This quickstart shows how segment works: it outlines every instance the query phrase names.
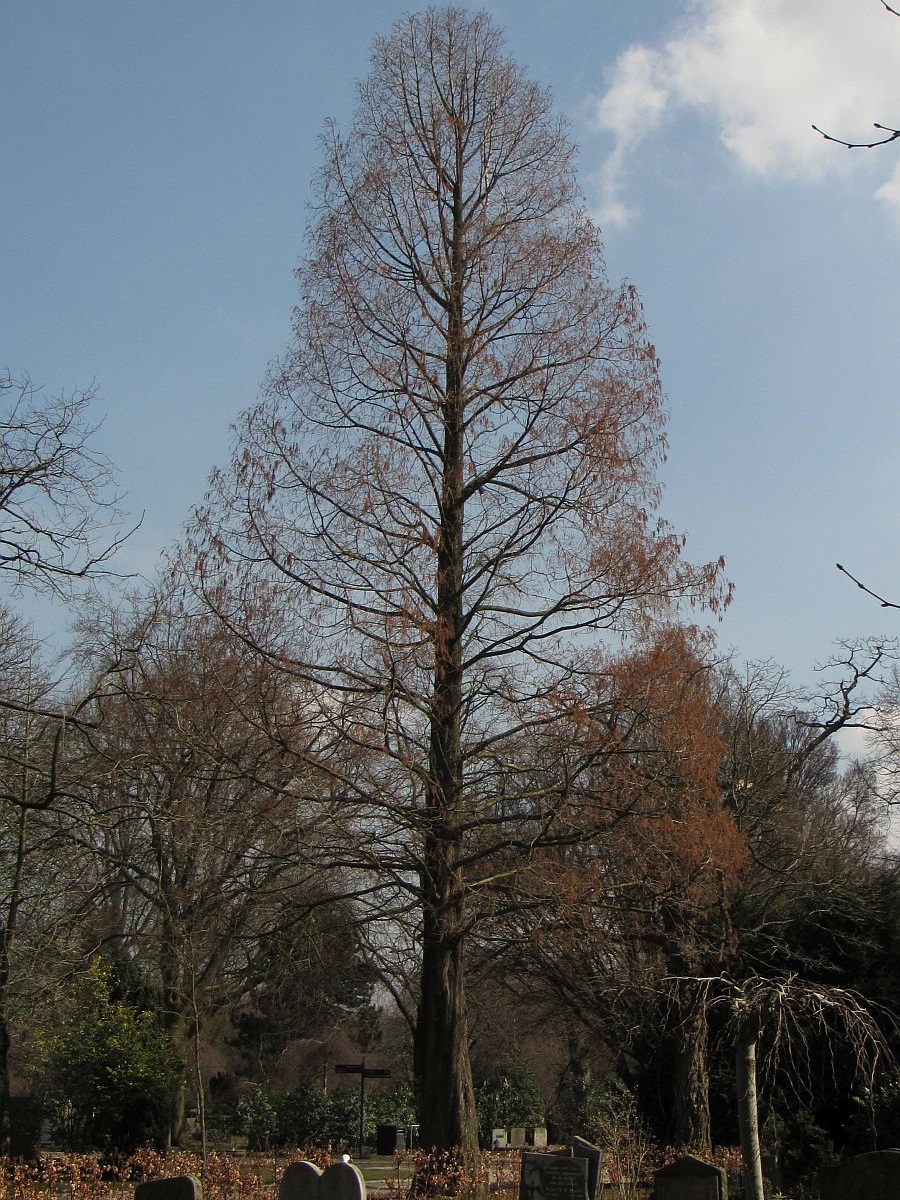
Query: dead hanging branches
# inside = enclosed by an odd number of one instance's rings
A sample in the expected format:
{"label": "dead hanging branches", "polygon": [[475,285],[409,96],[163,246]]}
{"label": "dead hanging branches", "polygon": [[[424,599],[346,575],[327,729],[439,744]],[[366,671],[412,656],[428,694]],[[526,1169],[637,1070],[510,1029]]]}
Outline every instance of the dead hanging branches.
{"label": "dead hanging branches", "polygon": [[837,1070],[832,1048],[838,1043],[871,1093],[881,1073],[898,1069],[882,1023],[896,1024],[888,1013],[877,1010],[855,991],[805,981],[792,974],[777,979],[754,975],[741,981],[725,976],[676,980],[694,988],[709,1010],[716,1008],[725,1011],[727,1032],[734,1049],[739,1131],[748,1200],[764,1200],[758,1101],[759,1077],[773,1081],[777,1076],[799,1095],[801,1087],[811,1088],[810,1063],[818,1061],[812,1041],[828,1046],[833,1071]]}

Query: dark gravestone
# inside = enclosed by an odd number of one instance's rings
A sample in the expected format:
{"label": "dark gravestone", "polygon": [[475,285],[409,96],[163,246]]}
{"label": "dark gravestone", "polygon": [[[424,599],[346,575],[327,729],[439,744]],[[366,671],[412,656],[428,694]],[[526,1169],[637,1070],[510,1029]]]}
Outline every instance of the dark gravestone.
{"label": "dark gravestone", "polygon": [[136,1186],[134,1200],[202,1200],[202,1189],[200,1181],[189,1174],[175,1177],[153,1180],[141,1183]]}
{"label": "dark gravestone", "polygon": [[346,1161],[334,1164],[322,1173],[316,1165],[306,1161],[291,1163],[283,1172],[278,1191],[278,1200],[366,1200],[366,1185],[363,1175],[356,1166]]}
{"label": "dark gravestone", "polygon": [[551,1154],[524,1152],[522,1156],[519,1192],[519,1200],[587,1200],[588,1159]]}
{"label": "dark gravestone", "polygon": [[588,1200],[598,1200],[600,1190],[602,1175],[603,1151],[599,1148],[582,1138],[574,1136],[571,1151],[573,1157],[587,1160],[587,1180]]}
{"label": "dark gravestone", "polygon": [[691,1156],[686,1157],[654,1173],[654,1200],[727,1200],[727,1178],[723,1170]]}
{"label": "dark gravestone", "polygon": [[891,1149],[863,1154],[831,1165],[822,1169],[818,1177],[821,1200],[895,1200],[900,1194],[900,1149]]}

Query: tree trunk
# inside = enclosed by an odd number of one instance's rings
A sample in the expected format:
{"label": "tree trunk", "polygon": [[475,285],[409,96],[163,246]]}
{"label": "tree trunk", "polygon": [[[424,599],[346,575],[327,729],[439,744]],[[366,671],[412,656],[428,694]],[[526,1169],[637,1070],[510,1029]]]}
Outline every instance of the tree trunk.
{"label": "tree trunk", "polygon": [[736,1046],[736,1072],[738,1117],[745,1182],[745,1200],[764,1200],[757,1100],[756,1065],[756,1032],[745,1027],[738,1035]]}
{"label": "tree trunk", "polygon": [[708,1027],[705,997],[701,986],[688,980],[678,980],[670,1007],[670,1045],[673,1097],[671,1139],[673,1144],[688,1146],[695,1150],[711,1151],[707,1041]]}
{"label": "tree trunk", "polygon": [[[478,1149],[474,1094],[468,1047],[468,1031],[464,981],[464,937],[459,925],[462,905],[458,882],[456,900],[446,894],[439,910],[429,905],[424,914],[420,995],[414,1040],[414,1064],[421,1147],[427,1151],[442,1151],[458,1148],[464,1156],[475,1155]],[[445,842],[432,846],[429,858],[433,871],[441,871],[447,884],[453,884],[453,874],[449,867],[450,848]]]}
{"label": "tree trunk", "polygon": [[[429,782],[426,809],[428,820],[420,880],[423,917],[421,985],[414,1043],[414,1067],[422,1148],[427,1151],[457,1150],[466,1159],[478,1154],[478,1136],[469,1051],[464,977],[465,883],[457,864],[461,836],[459,824],[464,792],[461,720],[463,701],[463,639],[464,485],[465,341],[463,311],[463,287],[465,256],[463,225],[463,136],[457,127],[455,174],[452,189],[452,218],[447,248],[450,266],[447,312],[441,491],[435,579],[434,672],[430,722]],[[430,1179],[417,1179],[416,1191],[433,1190]]]}

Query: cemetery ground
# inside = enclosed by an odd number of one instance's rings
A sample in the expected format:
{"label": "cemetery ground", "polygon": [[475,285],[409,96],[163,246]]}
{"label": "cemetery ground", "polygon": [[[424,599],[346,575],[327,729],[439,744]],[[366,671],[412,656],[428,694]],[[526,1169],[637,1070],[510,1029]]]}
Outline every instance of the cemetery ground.
{"label": "cemetery ground", "polygon": [[[323,1170],[342,1159],[340,1153],[327,1149],[306,1148],[275,1154],[228,1150],[202,1154],[181,1150],[162,1153],[146,1148],[120,1159],[104,1160],[97,1155],[44,1152],[33,1160],[9,1159],[2,1161],[6,1200],[132,1200],[137,1185],[148,1180],[190,1175],[201,1181],[203,1200],[277,1200],[281,1179],[292,1162],[313,1161]],[[680,1156],[681,1151],[640,1149],[639,1156],[626,1159],[620,1147],[620,1157],[607,1153],[599,1193],[601,1200],[650,1200],[653,1194],[653,1171]],[[470,1174],[459,1193],[463,1197],[497,1197],[501,1200],[518,1200],[522,1151],[512,1149],[481,1154],[476,1171]],[[418,1159],[416,1152],[402,1151],[392,1155],[372,1155],[356,1161],[364,1179],[370,1200],[401,1200],[408,1195]],[[731,1200],[741,1200],[739,1151],[733,1148],[716,1152],[716,1162],[727,1170]]]}

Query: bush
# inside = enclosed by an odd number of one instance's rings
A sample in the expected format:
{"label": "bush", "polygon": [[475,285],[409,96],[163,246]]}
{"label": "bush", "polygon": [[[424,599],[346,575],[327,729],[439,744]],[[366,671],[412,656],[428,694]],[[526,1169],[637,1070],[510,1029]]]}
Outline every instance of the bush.
{"label": "bush", "polygon": [[314,1090],[306,1085],[301,1085],[294,1092],[282,1097],[278,1106],[278,1143],[282,1146],[296,1147],[325,1145],[329,1139],[327,1135],[329,1110],[329,1097],[323,1092]]}
{"label": "bush", "polygon": [[476,1088],[476,1109],[480,1138],[483,1146],[490,1146],[493,1128],[530,1127],[542,1124],[544,1119],[544,1102],[534,1074],[528,1066],[519,1060],[508,1059],[500,1061],[487,1078],[483,1079]]}
{"label": "bush", "polygon": [[[273,1139],[281,1147],[319,1147],[344,1143],[355,1145],[359,1134],[359,1090],[352,1087],[340,1088],[327,1095],[306,1085],[302,1085],[293,1092],[273,1102],[277,1113],[277,1132]],[[408,1084],[399,1083],[388,1088],[366,1093],[364,1138],[373,1142],[378,1124],[407,1125],[415,1120],[415,1109],[412,1089]]]}
{"label": "bush", "polygon": [[416,1119],[415,1099],[412,1087],[409,1083],[399,1082],[383,1089],[367,1093],[365,1111],[365,1130],[367,1139],[374,1139],[378,1125],[391,1125],[404,1126],[414,1123]]}
{"label": "bush", "polygon": [[170,1099],[178,1079],[170,1044],[155,1015],[114,997],[110,969],[95,963],[76,985],[71,1005],[48,1028],[33,1031],[30,1041],[32,1076],[63,1145],[73,1149],[97,1148],[107,1152],[128,1152],[140,1145],[163,1140],[168,1120]]}
{"label": "bush", "polygon": [[237,1111],[240,1132],[247,1138],[247,1148],[251,1151],[267,1151],[275,1139],[278,1131],[278,1123],[277,1100],[256,1084],[238,1100]]}

